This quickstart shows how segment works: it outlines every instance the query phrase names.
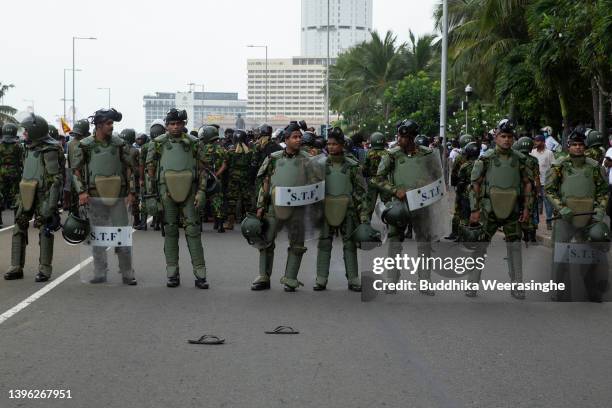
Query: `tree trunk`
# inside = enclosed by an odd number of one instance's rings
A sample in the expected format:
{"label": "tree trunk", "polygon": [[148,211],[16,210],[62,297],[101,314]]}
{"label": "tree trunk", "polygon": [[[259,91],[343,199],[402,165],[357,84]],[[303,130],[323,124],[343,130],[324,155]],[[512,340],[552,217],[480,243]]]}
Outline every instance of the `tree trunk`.
{"label": "tree trunk", "polygon": [[603,93],[598,89],[598,108],[599,106],[598,115],[598,129],[602,134],[606,136],[608,135],[606,121],[606,105]]}
{"label": "tree trunk", "polygon": [[599,97],[600,93],[594,76],[591,80],[592,106],[593,104],[593,128],[601,131],[600,123],[599,108],[599,104],[600,100]]}
{"label": "tree trunk", "polygon": [[567,101],[564,94],[562,90],[559,90],[558,93],[562,117],[562,125],[563,127],[561,137],[561,142],[563,150],[567,150],[567,138],[570,132],[569,123],[569,117],[568,106]]}

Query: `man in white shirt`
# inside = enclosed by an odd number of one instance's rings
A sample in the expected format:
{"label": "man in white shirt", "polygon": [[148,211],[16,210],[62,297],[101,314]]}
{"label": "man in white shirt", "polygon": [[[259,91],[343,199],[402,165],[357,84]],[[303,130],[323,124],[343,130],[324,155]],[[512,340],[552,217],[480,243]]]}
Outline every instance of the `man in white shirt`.
{"label": "man in white shirt", "polygon": [[562,148],[561,144],[555,139],[553,135],[553,131],[552,127],[548,126],[544,126],[541,130],[545,139],[545,148],[555,153],[559,152],[563,149]]}
{"label": "man in white shirt", "polygon": [[541,214],[544,206],[546,211],[546,222],[548,230],[552,230],[552,223],[553,209],[551,204],[545,196],[544,187],[546,183],[546,177],[547,173],[551,167],[554,160],[554,155],[552,151],[546,148],[546,144],[547,140],[544,135],[537,135],[534,140],[534,148],[531,152],[531,155],[537,158],[539,164],[540,176],[540,188],[538,192],[538,210]]}

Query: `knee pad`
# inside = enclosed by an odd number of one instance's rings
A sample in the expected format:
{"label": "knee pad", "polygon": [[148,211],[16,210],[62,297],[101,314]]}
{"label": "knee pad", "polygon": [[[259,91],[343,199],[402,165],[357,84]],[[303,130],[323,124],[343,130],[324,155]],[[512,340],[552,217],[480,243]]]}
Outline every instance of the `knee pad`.
{"label": "knee pad", "polygon": [[327,251],[331,251],[332,249],[332,239],[330,238],[325,238],[323,239],[319,239],[318,244],[318,249]]}
{"label": "knee pad", "polygon": [[164,228],[166,237],[177,238],[179,237],[179,230],[177,225],[175,224],[166,224]]}
{"label": "knee pad", "polygon": [[304,254],[307,250],[307,248],[306,247],[298,246],[291,246],[288,248],[288,252],[293,254],[296,255],[300,255]]}
{"label": "knee pad", "polygon": [[200,228],[199,224],[187,224],[185,227],[185,235],[188,237],[199,237],[201,234]]}

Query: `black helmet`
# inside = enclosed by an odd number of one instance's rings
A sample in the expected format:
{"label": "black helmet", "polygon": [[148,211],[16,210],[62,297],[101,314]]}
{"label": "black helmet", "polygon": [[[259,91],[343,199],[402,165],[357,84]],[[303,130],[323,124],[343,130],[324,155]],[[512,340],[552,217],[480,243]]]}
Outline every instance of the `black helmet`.
{"label": "black helmet", "polygon": [[16,124],[11,123],[7,123],[3,125],[2,130],[2,135],[4,136],[17,137],[18,127]]}
{"label": "black helmet", "polygon": [[90,124],[88,120],[86,119],[80,119],[74,123],[73,130],[69,133],[73,133],[83,137],[86,137],[90,135]]}
{"label": "black helmet", "polygon": [[585,129],[581,127],[576,127],[570,134],[567,139],[567,143],[568,147],[571,143],[581,143],[586,145],[586,139],[585,132],[584,134]]}
{"label": "black helmet", "polygon": [[264,124],[259,127],[259,131],[261,136],[271,136],[273,131],[273,127],[267,124]]}
{"label": "black helmet", "polygon": [[417,135],[414,140],[415,144],[426,147],[428,147],[430,143],[430,138],[425,135]]}
{"label": "black helmet", "polygon": [[48,125],[49,127],[49,136],[55,140],[59,140],[60,137],[58,129],[53,125]]}
{"label": "black helmet", "polygon": [[200,140],[205,143],[211,143],[214,141],[219,139],[219,135],[218,130],[215,126],[202,126],[198,132],[198,136]]}
{"label": "black helmet", "polygon": [[108,109],[101,109],[97,111],[91,116],[89,117],[92,123],[95,125],[102,123],[108,120],[112,120],[114,122],[120,122],[122,119],[122,114],[113,108]]}
{"label": "black helmet", "polygon": [[28,138],[31,142],[35,142],[43,139],[48,137],[49,128],[48,124],[46,120],[40,116],[36,115],[32,113],[24,119],[21,123],[21,125],[28,134]]}
{"label": "black helmet", "polygon": [[515,125],[514,123],[511,119],[505,118],[498,122],[496,129],[499,133],[507,133],[514,134],[515,132]]}
{"label": "black helmet", "polygon": [[135,142],[136,138],[136,133],[134,129],[128,128],[127,129],[123,129],[120,133],[120,138],[124,140],[127,144],[131,145]]}
{"label": "black helmet", "polygon": [[419,125],[415,122],[409,119],[407,119],[402,121],[398,124],[397,131],[398,135],[403,136],[414,136],[418,135],[420,129]]}
{"label": "black helmet", "polygon": [[469,142],[463,149],[463,153],[468,160],[472,160],[477,158],[479,156],[480,152],[480,146],[475,142]]}
{"label": "black helmet", "polygon": [[313,143],[313,147],[318,149],[322,149],[324,148],[326,143],[324,138],[321,136],[316,136]]}
{"label": "black helmet", "polygon": [[86,216],[79,216],[73,213],[70,213],[63,226],[62,235],[65,241],[71,244],[78,244],[84,241],[87,237],[90,231],[90,226],[89,221]]}
{"label": "black helmet", "polygon": [[302,140],[302,145],[310,147],[312,147],[314,143],[316,136],[314,133],[307,131],[303,133]]}
{"label": "black helmet", "polygon": [[184,121],[186,122],[188,118],[186,110],[179,110],[175,108],[171,108],[166,114],[165,120],[166,126],[169,122],[174,121]]}
{"label": "black helmet", "polygon": [[328,139],[333,138],[337,140],[342,144],[346,142],[346,139],[344,134],[341,128],[339,127],[334,127],[328,131]]}
{"label": "black helmet", "polygon": [[370,139],[370,143],[372,148],[376,150],[384,149],[385,145],[385,137],[382,133],[378,132],[374,132],[371,136]]}
{"label": "black helmet", "polygon": [[467,249],[474,250],[478,248],[481,242],[487,242],[486,233],[484,227],[481,223],[467,225],[463,224],[459,226],[459,239],[462,243]]}
{"label": "black helmet", "polygon": [[240,129],[238,129],[233,131],[233,137],[234,143],[246,143],[247,141],[247,134],[244,130]]}
{"label": "black helmet", "polygon": [[146,144],[149,140],[149,138],[147,134],[145,133],[140,133],[136,136],[136,140],[143,140],[143,144]]}
{"label": "black helmet", "polygon": [[249,244],[253,246],[258,249],[263,249],[268,247],[272,244],[265,239],[267,226],[267,223],[262,221],[252,214],[247,214],[241,223],[241,230],[242,234]]}
{"label": "black helmet", "polygon": [[406,201],[401,201],[395,200],[388,203],[387,204],[385,209],[382,213],[381,218],[383,222],[389,225],[395,226],[399,227],[408,225],[410,218],[410,212],[407,205]]}
{"label": "black helmet", "polygon": [[587,147],[591,148],[592,147],[601,147],[606,145],[606,139],[604,135],[600,132],[596,130],[590,130],[587,134],[586,141],[587,143]]}

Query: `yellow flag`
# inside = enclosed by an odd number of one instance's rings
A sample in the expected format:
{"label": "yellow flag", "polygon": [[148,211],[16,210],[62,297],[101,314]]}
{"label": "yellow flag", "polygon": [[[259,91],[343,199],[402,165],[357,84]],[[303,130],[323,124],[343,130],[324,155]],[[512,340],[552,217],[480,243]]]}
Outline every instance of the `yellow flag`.
{"label": "yellow flag", "polygon": [[64,117],[60,118],[62,129],[65,135],[70,134],[68,133],[72,130],[71,129]]}

